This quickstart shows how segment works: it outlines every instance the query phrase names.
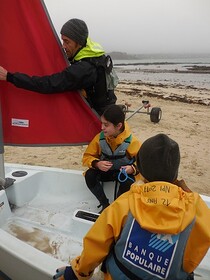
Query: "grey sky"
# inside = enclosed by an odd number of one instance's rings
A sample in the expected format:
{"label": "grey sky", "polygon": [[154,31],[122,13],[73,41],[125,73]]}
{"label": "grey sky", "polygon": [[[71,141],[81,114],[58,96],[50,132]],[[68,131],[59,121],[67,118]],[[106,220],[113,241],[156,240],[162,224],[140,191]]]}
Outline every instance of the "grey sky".
{"label": "grey sky", "polygon": [[118,51],[130,53],[175,53],[179,52],[184,53],[193,53],[197,52],[210,53],[210,0],[131,0],[127,1],[117,0],[108,0],[104,1],[96,0],[77,0],[73,1],[69,0],[44,0],[47,7],[56,30],[60,36],[59,32],[63,24],[68,20],[75,17],[82,19],[87,23],[89,30],[90,37],[101,44],[107,52],[114,51]]}

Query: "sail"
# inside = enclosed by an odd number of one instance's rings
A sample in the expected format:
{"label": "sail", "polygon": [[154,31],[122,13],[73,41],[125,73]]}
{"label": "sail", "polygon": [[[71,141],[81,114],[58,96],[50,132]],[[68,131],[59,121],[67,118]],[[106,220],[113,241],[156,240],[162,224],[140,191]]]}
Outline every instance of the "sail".
{"label": "sail", "polygon": [[[2,114],[3,140],[5,145],[73,145],[87,143],[100,131],[100,121],[98,117],[83,99],[78,92],[70,92],[50,94],[41,94],[24,90],[16,87],[11,84],[4,81],[0,81],[0,98]],[[12,72],[20,72],[38,76],[49,75],[53,73],[61,71],[66,67],[68,63],[61,47],[61,44],[52,24],[44,2],[39,0],[28,1],[22,0],[0,0],[0,65]]]}

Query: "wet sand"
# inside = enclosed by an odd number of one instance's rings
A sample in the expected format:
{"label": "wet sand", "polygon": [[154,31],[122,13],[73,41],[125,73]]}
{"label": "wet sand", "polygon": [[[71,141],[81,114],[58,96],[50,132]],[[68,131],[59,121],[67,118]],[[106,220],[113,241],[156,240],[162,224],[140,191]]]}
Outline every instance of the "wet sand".
{"label": "wet sand", "polygon": [[[121,82],[117,87],[118,104],[129,104],[128,110],[133,111],[142,106],[142,100],[148,100],[152,107],[159,107],[162,111],[162,118],[159,123],[155,123],[151,122],[149,114],[146,114],[146,109],[141,109],[140,112],[131,117],[128,122],[133,132],[142,142],[149,137],[159,133],[164,133],[178,142],[180,146],[181,156],[181,163],[179,173],[179,178],[184,179],[191,190],[198,192],[202,194],[210,195],[210,122],[210,90],[206,89],[200,89],[178,85],[175,86],[157,85],[146,83],[126,81],[128,82]],[[86,148],[86,144],[81,146],[40,147],[23,147],[5,146],[5,155],[4,153],[5,162],[44,166],[49,166],[67,169],[85,170],[81,163],[82,155]],[[129,117],[132,112],[127,112],[125,117]]]}

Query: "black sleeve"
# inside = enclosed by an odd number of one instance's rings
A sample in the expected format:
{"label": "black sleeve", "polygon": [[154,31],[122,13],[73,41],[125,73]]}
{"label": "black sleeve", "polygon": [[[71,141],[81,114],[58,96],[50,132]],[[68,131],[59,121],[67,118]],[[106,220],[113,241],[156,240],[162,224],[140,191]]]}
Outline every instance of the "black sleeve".
{"label": "black sleeve", "polygon": [[51,93],[64,92],[70,90],[77,90],[91,87],[96,82],[97,74],[95,66],[94,66],[89,63],[85,61],[80,61],[71,65],[61,72],[57,73],[47,76],[30,76],[26,74],[15,72],[17,73],[12,73],[8,72],[7,77],[7,81],[12,83],[17,87],[32,91],[35,91],[41,93]]}

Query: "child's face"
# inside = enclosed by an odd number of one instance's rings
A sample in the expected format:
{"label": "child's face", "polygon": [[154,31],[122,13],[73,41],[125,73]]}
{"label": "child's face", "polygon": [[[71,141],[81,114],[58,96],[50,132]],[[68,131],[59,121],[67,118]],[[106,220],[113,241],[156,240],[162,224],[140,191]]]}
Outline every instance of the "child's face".
{"label": "child's face", "polygon": [[108,121],[102,116],[101,117],[101,125],[102,131],[103,131],[105,136],[110,137],[115,137],[121,132],[120,130],[122,126],[122,123],[120,123],[116,125],[115,125],[112,123]]}

